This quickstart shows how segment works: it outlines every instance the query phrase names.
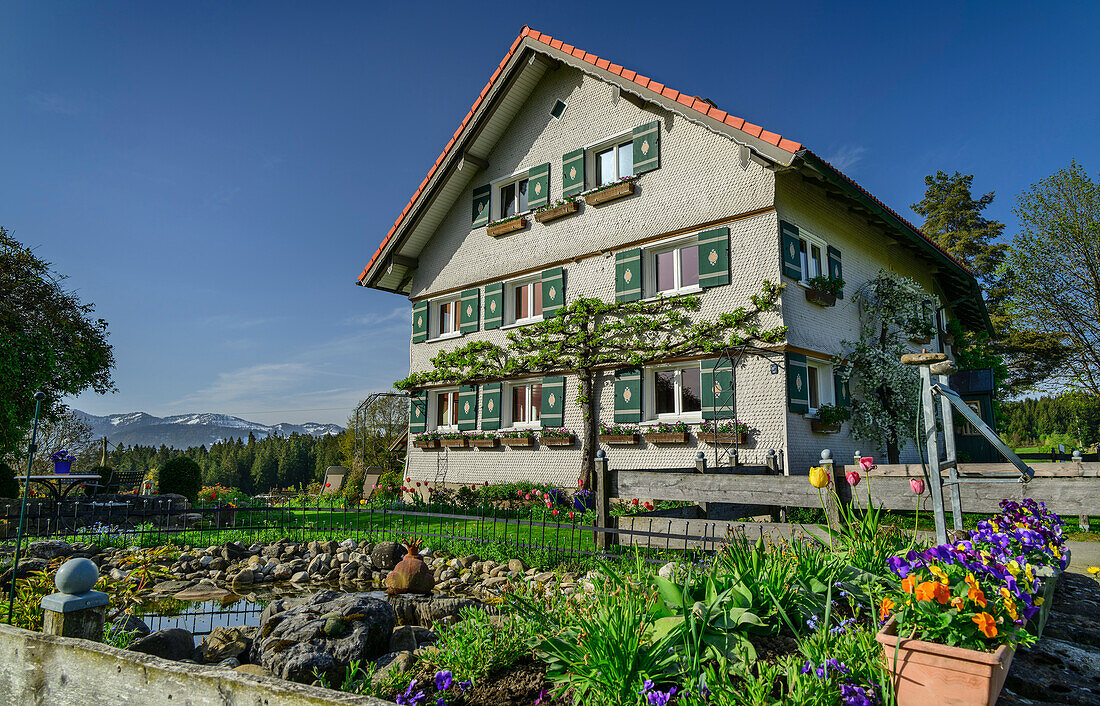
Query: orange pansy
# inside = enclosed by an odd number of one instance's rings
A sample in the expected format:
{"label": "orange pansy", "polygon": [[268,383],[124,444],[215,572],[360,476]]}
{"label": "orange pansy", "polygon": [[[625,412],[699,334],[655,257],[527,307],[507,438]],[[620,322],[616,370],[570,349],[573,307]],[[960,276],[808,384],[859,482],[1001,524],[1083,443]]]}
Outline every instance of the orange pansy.
{"label": "orange pansy", "polygon": [[967,597],[977,603],[982,607],[986,607],[987,603],[984,593],[980,588],[973,574],[968,574],[965,581],[969,587]]}
{"label": "orange pansy", "polygon": [[916,581],[914,575],[910,575],[903,579],[901,583],[902,590],[908,593],[913,593]]}
{"label": "orange pansy", "polygon": [[996,637],[997,631],[995,621],[992,616],[985,612],[982,612],[972,617],[972,621],[978,625],[980,630],[986,637],[991,638]]}
{"label": "orange pansy", "polygon": [[957,611],[962,612],[965,604],[964,599],[960,597],[956,597],[951,599],[951,604]]}
{"label": "orange pansy", "polygon": [[897,605],[889,598],[884,598],[880,606],[880,620],[885,620],[889,613]]}

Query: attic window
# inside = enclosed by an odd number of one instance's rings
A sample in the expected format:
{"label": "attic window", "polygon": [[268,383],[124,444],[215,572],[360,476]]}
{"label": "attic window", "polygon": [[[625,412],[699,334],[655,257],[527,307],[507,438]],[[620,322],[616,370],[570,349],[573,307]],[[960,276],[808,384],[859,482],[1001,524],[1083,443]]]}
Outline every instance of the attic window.
{"label": "attic window", "polygon": [[567,107],[566,103],[560,100],[556,100],[553,106],[550,111],[550,115],[555,119],[560,119],[564,113]]}

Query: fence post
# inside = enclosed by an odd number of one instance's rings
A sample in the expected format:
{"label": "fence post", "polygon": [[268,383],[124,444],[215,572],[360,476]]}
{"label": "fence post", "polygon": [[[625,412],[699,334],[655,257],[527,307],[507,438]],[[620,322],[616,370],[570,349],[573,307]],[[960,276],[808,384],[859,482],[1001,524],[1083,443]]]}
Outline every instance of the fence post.
{"label": "fence post", "polygon": [[[822,496],[824,500],[824,509],[830,526],[834,526],[839,527],[840,517],[836,502],[837,494],[824,489]],[[818,465],[824,468],[827,475],[830,480],[830,484],[835,492],[836,482],[834,465],[831,450],[826,448],[821,451]]]}
{"label": "fence post", "polygon": [[[603,529],[610,529],[612,521],[610,513],[610,480],[606,450],[601,449],[597,451],[595,462],[596,488],[596,511],[597,515],[596,526]],[[613,536],[608,532],[596,532],[596,547],[601,550],[606,550],[611,546],[618,543],[618,535]]]}
{"label": "fence post", "polygon": [[[695,461],[697,473],[706,473],[706,464],[705,453],[701,450],[697,452]],[[697,501],[697,516],[700,518],[708,518],[708,503],[704,501]]]}
{"label": "fence post", "polygon": [[92,640],[102,642],[108,599],[108,594],[92,590],[99,576],[97,566],[86,557],[67,560],[58,570],[53,581],[59,592],[43,597],[40,602],[44,612],[43,632],[47,634]]}

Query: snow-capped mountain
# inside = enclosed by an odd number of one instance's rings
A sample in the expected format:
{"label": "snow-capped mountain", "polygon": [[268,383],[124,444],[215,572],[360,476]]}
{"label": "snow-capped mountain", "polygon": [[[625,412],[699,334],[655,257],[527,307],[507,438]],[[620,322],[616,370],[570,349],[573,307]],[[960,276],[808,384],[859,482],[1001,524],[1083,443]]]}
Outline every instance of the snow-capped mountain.
{"label": "snow-capped mountain", "polygon": [[163,445],[174,448],[184,448],[201,445],[209,446],[214,443],[234,438],[246,439],[251,432],[259,439],[274,434],[286,436],[296,433],[318,436],[339,434],[344,429],[338,425],[309,422],[302,424],[279,423],[274,425],[261,424],[225,414],[203,413],[170,416],[161,418],[142,412],[96,416],[77,410],[72,411],[92,427],[93,438],[107,437],[111,444],[158,446]]}

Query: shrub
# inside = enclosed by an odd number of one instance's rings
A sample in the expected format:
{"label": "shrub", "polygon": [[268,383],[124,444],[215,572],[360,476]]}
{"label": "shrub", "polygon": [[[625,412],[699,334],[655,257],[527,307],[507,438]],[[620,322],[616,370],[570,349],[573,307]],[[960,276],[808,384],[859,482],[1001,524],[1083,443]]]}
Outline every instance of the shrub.
{"label": "shrub", "polygon": [[365,474],[362,462],[359,461],[352,464],[352,468],[345,477],[343,482],[342,493],[346,505],[351,506],[358,505],[359,501],[362,497],[364,480]]}
{"label": "shrub", "polygon": [[9,466],[4,461],[0,460],[0,497],[7,498],[17,498],[19,495],[19,484],[15,476],[15,471]]}
{"label": "shrub", "polygon": [[196,502],[198,494],[202,486],[201,475],[201,469],[197,463],[188,457],[177,457],[166,462],[159,470],[158,489],[161,494],[167,494],[172,493],[182,495],[192,503]]}

